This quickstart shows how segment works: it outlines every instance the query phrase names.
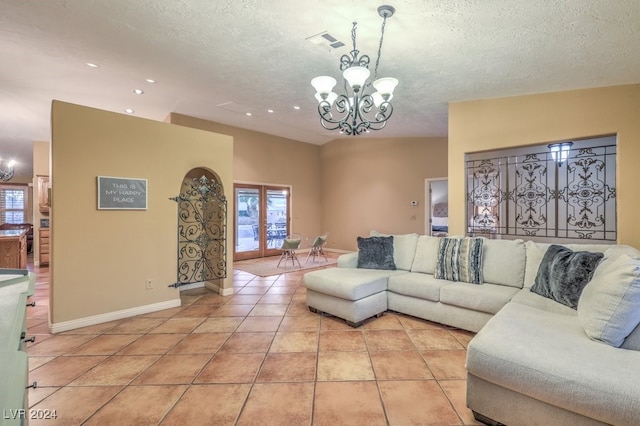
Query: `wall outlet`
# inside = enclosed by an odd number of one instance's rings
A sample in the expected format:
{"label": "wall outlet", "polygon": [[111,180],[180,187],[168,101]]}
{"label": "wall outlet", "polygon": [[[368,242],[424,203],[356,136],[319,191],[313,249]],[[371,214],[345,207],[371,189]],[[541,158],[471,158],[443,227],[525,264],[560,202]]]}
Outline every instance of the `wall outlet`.
{"label": "wall outlet", "polygon": [[153,284],[151,279],[146,279],[145,282],[145,289],[148,290],[152,290],[153,288]]}

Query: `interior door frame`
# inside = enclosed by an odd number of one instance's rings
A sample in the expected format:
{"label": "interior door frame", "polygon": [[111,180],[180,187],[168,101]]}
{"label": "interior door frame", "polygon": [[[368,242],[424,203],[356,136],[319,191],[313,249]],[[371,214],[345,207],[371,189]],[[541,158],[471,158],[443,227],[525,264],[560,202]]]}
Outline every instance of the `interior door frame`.
{"label": "interior door frame", "polygon": [[[267,193],[269,190],[286,191],[287,204],[286,211],[286,235],[289,235],[291,228],[291,185],[286,185],[234,182],[233,189],[234,198],[233,203],[234,210],[233,219],[233,233],[234,237],[233,248],[234,246],[233,257],[234,261],[244,260],[272,256],[277,256],[281,255],[281,250],[277,247],[269,247],[267,236],[267,216],[266,218],[268,204],[267,199]],[[238,210],[236,193],[238,188],[246,188],[257,189],[259,192],[258,224],[259,228],[258,250],[240,252],[236,251],[237,243],[237,214]]]}
{"label": "interior door frame", "polygon": [[448,177],[441,177],[437,178],[429,178],[425,179],[425,191],[424,228],[424,235],[432,235],[432,218],[431,214],[432,210],[432,193],[431,186],[433,182],[442,181],[448,182]]}

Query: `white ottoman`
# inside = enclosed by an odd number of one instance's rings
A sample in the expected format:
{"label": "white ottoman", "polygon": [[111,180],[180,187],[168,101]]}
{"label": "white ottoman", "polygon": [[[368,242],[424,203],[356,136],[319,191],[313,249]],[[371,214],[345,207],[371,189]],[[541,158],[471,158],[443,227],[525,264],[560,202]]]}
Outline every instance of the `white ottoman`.
{"label": "white ottoman", "polygon": [[357,328],[365,320],[374,316],[379,316],[387,310],[387,286],[388,278],[392,275],[407,273],[406,271],[398,271],[346,268],[330,268],[306,273],[303,278],[303,282],[307,290],[306,302],[311,312],[327,313],[346,320],[349,325]]}

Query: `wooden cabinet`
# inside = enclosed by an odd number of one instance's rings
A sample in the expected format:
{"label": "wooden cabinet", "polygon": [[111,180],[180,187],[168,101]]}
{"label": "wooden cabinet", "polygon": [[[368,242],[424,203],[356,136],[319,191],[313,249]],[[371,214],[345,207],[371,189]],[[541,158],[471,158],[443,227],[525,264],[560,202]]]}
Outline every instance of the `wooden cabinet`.
{"label": "wooden cabinet", "polygon": [[39,265],[49,264],[49,228],[39,228]]}
{"label": "wooden cabinet", "polygon": [[49,177],[47,176],[38,175],[37,178],[38,202],[39,210],[42,214],[49,214],[50,202],[50,196],[49,191],[50,187],[49,182]]}
{"label": "wooden cabinet", "polygon": [[27,229],[16,229],[14,230],[0,230],[0,268],[27,269]]}

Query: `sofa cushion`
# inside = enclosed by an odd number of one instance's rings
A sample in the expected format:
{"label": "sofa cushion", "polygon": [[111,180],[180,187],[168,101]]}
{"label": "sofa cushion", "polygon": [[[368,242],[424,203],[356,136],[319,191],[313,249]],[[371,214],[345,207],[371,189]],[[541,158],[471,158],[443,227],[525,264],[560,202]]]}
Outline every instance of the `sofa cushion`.
{"label": "sofa cushion", "polygon": [[513,287],[490,284],[485,283],[481,286],[477,286],[460,283],[450,283],[442,287],[440,293],[440,302],[446,304],[491,314],[497,313],[520,290]]}
{"label": "sofa cushion", "polygon": [[531,291],[573,308],[577,308],[578,300],[583,289],[590,280],[600,260],[604,257],[603,253],[580,251],[573,251],[561,245],[552,245],[548,249],[540,264],[534,285],[531,287]]}
{"label": "sofa cushion", "polygon": [[511,300],[511,302],[525,305],[553,313],[574,316],[578,315],[576,310],[553,300],[539,295],[531,291],[527,287],[517,292]]}
{"label": "sofa cushion", "polygon": [[415,233],[398,235],[381,234],[374,230],[369,234],[372,236],[393,236],[393,255],[396,268],[408,271],[411,270],[415,255],[419,235]]}
{"label": "sofa cushion", "polygon": [[346,253],[339,256],[337,260],[337,268],[357,268],[359,253],[357,252],[349,252],[351,253]]}
{"label": "sofa cushion", "polygon": [[400,275],[390,276],[388,284],[388,290],[395,293],[436,302],[440,301],[440,291],[443,286],[451,283],[450,281],[437,279],[431,274],[417,273],[409,273]]}
{"label": "sofa cushion", "polygon": [[486,283],[505,285],[519,288],[523,288],[526,260],[525,242],[521,239],[511,240],[499,240],[485,239],[483,243],[482,254],[482,267],[483,281]]}
{"label": "sofa cushion", "polygon": [[482,269],[482,252],[483,238],[453,238],[445,237],[440,240],[435,277],[452,281],[460,281],[478,284],[483,284]]}
{"label": "sofa cushion", "polygon": [[397,270],[393,257],[393,237],[370,237],[366,238],[362,237],[357,237],[357,242],[359,251],[357,268],[370,269],[393,270]]}
{"label": "sofa cushion", "polygon": [[515,303],[509,303],[493,317],[468,345],[466,366],[469,373],[487,381],[549,404],[612,424],[636,424],[640,414],[640,387],[634,378],[635,366],[640,365],[640,353],[635,351],[625,351],[595,342],[587,338],[577,317],[552,313]]}
{"label": "sofa cushion", "polygon": [[640,323],[640,260],[626,255],[607,259],[597,268],[592,280],[584,290],[578,306],[578,316],[587,335],[594,340],[599,340],[615,347],[621,346],[625,339]]}
{"label": "sofa cushion", "polygon": [[412,265],[411,272],[434,274],[437,264],[438,252],[440,240],[442,238],[426,235],[422,235],[418,238],[415,256]]}
{"label": "sofa cushion", "polygon": [[331,268],[309,272],[303,275],[303,282],[306,288],[325,294],[348,300],[358,300],[376,293],[387,290],[387,286],[388,278],[394,274],[406,274],[406,271],[377,270],[371,269]]}

